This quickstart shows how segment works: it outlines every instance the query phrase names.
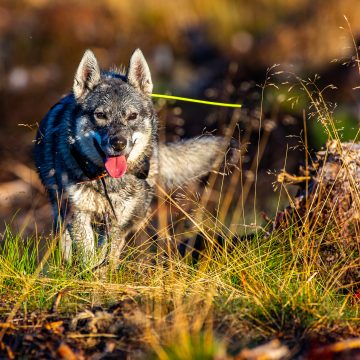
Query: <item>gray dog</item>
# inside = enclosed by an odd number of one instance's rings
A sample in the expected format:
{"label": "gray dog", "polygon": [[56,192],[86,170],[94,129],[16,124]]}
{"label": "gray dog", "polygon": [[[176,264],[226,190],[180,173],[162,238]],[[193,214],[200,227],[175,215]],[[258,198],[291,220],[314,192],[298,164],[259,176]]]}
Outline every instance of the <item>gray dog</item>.
{"label": "gray dog", "polygon": [[[100,263],[96,248],[102,243],[102,249],[107,249],[110,262],[118,261],[128,233],[139,228],[147,216],[151,202],[155,193],[154,189],[157,181],[169,187],[180,186],[211,171],[213,165],[227,146],[223,137],[206,136],[177,143],[158,144],[158,121],[151,99],[153,86],[148,65],[139,48],[132,54],[126,75],[116,71],[101,71],[94,55],[90,50],[86,51],[75,74],[73,91],[52,107],[40,124],[36,140],[35,153],[36,164],[40,177],[48,192],[53,209],[55,230],[61,234],[62,252],[66,260],[71,259],[72,249],[76,249],[85,263],[91,265]],[[107,237],[109,232],[111,236],[109,243]]]}

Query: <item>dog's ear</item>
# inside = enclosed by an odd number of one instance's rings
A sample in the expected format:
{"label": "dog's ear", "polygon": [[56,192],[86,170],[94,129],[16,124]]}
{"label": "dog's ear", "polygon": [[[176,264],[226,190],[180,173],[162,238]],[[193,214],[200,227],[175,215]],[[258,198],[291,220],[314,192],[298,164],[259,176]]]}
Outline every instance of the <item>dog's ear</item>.
{"label": "dog's ear", "polygon": [[152,83],[150,71],[147,63],[140,49],[136,49],[132,55],[130,61],[127,73],[127,82],[135,88],[144,94],[150,96],[152,92],[153,88],[153,83]]}
{"label": "dog's ear", "polygon": [[100,81],[100,69],[96,58],[94,54],[91,50],[86,50],[79,65],[75,75],[73,89],[74,95],[77,101],[82,98],[87,94],[89,90],[93,89],[96,84]]}

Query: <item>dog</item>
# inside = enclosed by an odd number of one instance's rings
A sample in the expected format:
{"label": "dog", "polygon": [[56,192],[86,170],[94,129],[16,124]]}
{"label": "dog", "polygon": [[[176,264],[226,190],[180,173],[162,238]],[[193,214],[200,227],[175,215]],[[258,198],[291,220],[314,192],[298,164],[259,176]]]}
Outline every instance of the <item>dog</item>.
{"label": "dog", "polygon": [[[158,135],[158,119],[151,100],[153,85],[149,67],[140,49],[136,49],[132,55],[126,72],[100,70],[97,59],[90,49],[85,52],[76,71],[72,91],[51,108],[39,125],[35,143],[35,162],[40,177],[48,193],[53,210],[55,231],[60,234],[62,254],[65,261],[71,261],[74,250],[80,257],[81,261],[90,266],[106,259],[113,263],[118,261],[129,233],[141,227],[148,214],[158,181],[168,188],[181,186],[210,172],[227,147],[227,142],[224,137],[205,136],[168,144],[159,144]],[[99,248],[103,250],[99,261]]]}

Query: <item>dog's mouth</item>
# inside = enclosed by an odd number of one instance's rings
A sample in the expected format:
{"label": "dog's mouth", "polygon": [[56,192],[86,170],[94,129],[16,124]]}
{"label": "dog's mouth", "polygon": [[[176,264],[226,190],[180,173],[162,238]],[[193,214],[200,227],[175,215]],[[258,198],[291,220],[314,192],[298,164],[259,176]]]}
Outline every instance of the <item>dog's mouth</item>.
{"label": "dog's mouth", "polygon": [[105,154],[97,140],[94,137],[94,145],[99,154],[102,158],[103,159],[105,168],[109,175],[114,178],[120,178],[125,175],[127,168],[127,161],[125,155],[115,156],[109,156]]}
{"label": "dog's mouth", "polygon": [[114,178],[120,178],[125,175],[127,168],[127,163],[126,159],[124,155],[120,155],[122,156],[115,156],[107,157],[104,162],[105,167],[109,175]]}

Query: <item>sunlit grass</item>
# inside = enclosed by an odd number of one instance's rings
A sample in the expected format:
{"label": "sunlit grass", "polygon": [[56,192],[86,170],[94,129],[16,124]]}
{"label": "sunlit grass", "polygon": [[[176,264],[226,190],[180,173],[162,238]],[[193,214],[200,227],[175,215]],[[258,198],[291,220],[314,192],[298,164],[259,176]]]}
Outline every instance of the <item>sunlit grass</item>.
{"label": "sunlit grass", "polygon": [[[321,234],[317,235],[319,240],[316,245],[313,236],[300,235],[300,228],[295,225],[285,231],[281,230],[268,235],[261,233],[252,238],[238,240],[235,244],[232,238],[223,238],[222,246],[217,245],[212,233],[204,234],[214,240],[214,245],[209,244],[197,262],[187,261],[175,252],[167,255],[167,260],[157,254],[153,254],[152,262],[138,262],[130,257],[124,260],[117,272],[101,274],[77,267],[60,264],[55,250],[29,289],[28,294],[20,309],[22,313],[37,310],[47,311],[52,309],[54,301],[59,293],[64,293],[57,310],[61,314],[74,314],[82,309],[98,305],[110,305],[125,298],[135,298],[145,319],[143,325],[143,338],[139,340],[153,350],[157,357],[165,359],[210,358],[225,351],[231,338],[237,337],[245,339],[243,345],[286,334],[287,338],[300,338],[308,333],[335,325],[356,324],[359,308],[351,299],[349,293],[344,292],[337,280],[350,264],[340,264],[332,269],[323,268],[316,257],[313,246],[320,246]],[[9,307],[14,304],[32,277],[38,264],[41,239],[20,239],[7,230],[1,253],[0,274],[2,300],[9,301]]]}

